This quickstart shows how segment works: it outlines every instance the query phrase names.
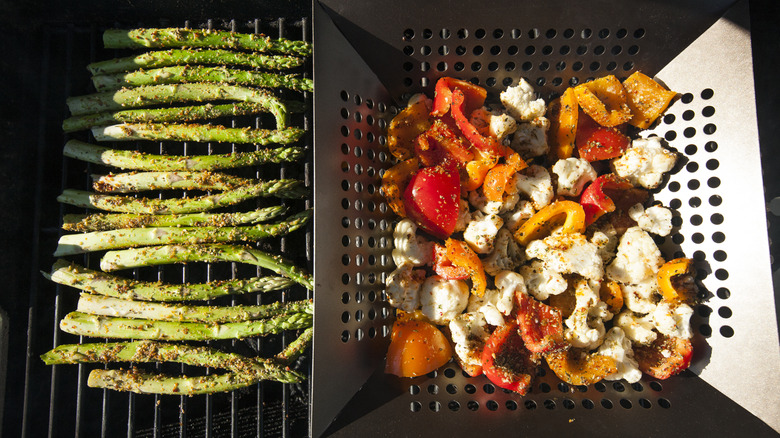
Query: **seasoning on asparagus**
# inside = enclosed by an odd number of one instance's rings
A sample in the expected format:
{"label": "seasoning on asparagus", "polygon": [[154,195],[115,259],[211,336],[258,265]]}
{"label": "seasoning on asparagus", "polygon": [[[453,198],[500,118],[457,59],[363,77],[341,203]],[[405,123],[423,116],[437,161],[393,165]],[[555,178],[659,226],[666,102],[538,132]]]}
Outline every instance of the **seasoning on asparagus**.
{"label": "seasoning on asparagus", "polygon": [[308,190],[300,180],[288,179],[264,181],[247,186],[243,186],[216,194],[189,198],[164,199],[152,198],[138,198],[133,196],[109,195],[74,189],[66,189],[56,198],[59,202],[80,207],[120,213],[151,214],[185,214],[209,211],[218,208],[228,206],[259,197],[273,197],[295,199],[303,198],[308,194]]}
{"label": "seasoning on asparagus", "polygon": [[255,241],[288,234],[304,226],[311,219],[312,211],[308,209],[275,223],[238,227],[168,227],[134,228],[61,235],[54,253],[55,257],[79,254],[87,252],[155,245],[186,244],[193,244]]}
{"label": "seasoning on asparagus", "polygon": [[286,330],[304,329],[312,326],[312,315],[306,312],[283,314],[259,320],[223,323],[205,323],[151,320],[92,315],[76,311],[68,314],[60,321],[60,329],[70,334],[100,338],[139,339],[187,341],[201,341],[221,339],[240,339],[279,333]]}
{"label": "seasoning on asparagus", "polygon": [[240,245],[218,244],[201,244],[197,245],[169,245],[111,251],[106,252],[102,258],[100,264],[101,269],[107,272],[138,267],[193,262],[235,262],[256,265],[292,279],[308,289],[313,291],[313,281],[310,274],[280,256],[271,254],[255,249]]}
{"label": "seasoning on asparagus", "polygon": [[70,97],[66,101],[72,115],[76,116],[109,111],[116,111],[131,108],[141,108],[156,105],[168,105],[181,102],[199,102],[222,101],[226,100],[255,103],[261,105],[264,110],[274,115],[279,129],[287,126],[287,110],[285,104],[268,90],[224,84],[202,83],[189,83],[170,85],[155,85],[131,88],[125,88],[113,91]]}
{"label": "seasoning on asparagus", "polygon": [[88,376],[87,385],[93,388],[132,392],[140,394],[183,395],[188,396],[232,391],[257,383],[260,379],[235,373],[215,374],[195,377],[177,376],[171,376],[146,372],[134,368],[130,370],[98,369],[92,370]]}
{"label": "seasoning on asparagus", "polygon": [[309,56],[313,50],[310,43],[298,40],[276,39],[260,34],[249,34],[220,30],[173,28],[138,28],[136,29],[107,29],[103,35],[103,42],[105,47],[114,49],[129,48],[171,48],[192,47],[225,48],[255,51],[260,52],[271,52],[301,56]]}
{"label": "seasoning on asparagus", "polygon": [[251,53],[217,49],[170,49],[168,50],[152,51],[137,55],[95,62],[88,65],[88,70],[94,75],[110,74],[141,69],[151,69],[171,66],[200,64],[211,65],[221,65],[250,68],[258,68],[274,70],[290,69],[302,66],[306,58],[283,55],[269,55],[258,53]]}
{"label": "seasoning on asparagus", "polygon": [[190,65],[186,66],[176,66],[126,72],[109,75],[97,75],[92,77],[92,81],[98,92],[120,89],[124,87],[132,87],[163,84],[170,84],[200,82],[207,82],[233,84],[264,88],[283,88],[292,90],[309,92],[313,91],[313,80],[292,74],[281,74],[228,68],[224,66],[207,66]]}
{"label": "seasoning on asparagus", "polygon": [[200,124],[127,123],[100,127],[93,127],[91,131],[97,141],[119,141],[142,140],[167,141],[218,142],[229,143],[266,145],[271,144],[290,144],[300,139],[304,133],[302,129],[294,127],[289,127],[277,130],[242,128],[231,128],[220,125]]}
{"label": "seasoning on asparagus", "polygon": [[213,190],[226,191],[253,184],[255,180],[235,176],[223,173],[205,172],[156,172],[133,172],[103,175],[93,175],[93,189],[102,193],[128,193],[152,190]]}
{"label": "seasoning on asparagus", "polygon": [[158,282],[139,281],[87,268],[59,258],[54,264],[50,273],[43,273],[46,277],[59,284],[70,286],[91,293],[129,300],[157,301],[162,302],[176,302],[192,300],[208,300],[228,295],[233,295],[270,292],[285,289],[296,283],[291,278],[275,276],[266,276],[241,279],[221,280],[204,283],[188,284],[169,284]]}

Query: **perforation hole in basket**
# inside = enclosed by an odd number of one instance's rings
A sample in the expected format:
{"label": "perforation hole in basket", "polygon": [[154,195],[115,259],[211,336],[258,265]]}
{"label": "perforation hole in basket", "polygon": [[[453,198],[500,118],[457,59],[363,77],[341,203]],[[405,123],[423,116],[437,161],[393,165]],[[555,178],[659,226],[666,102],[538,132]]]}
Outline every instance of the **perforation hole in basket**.
{"label": "perforation hole in basket", "polygon": [[[633,58],[641,54],[641,41],[647,33],[644,28],[630,29],[623,28],[583,29],[496,29],[490,30],[461,28],[454,31],[448,27],[437,30],[425,29],[404,29],[400,38],[404,43],[402,51],[409,58],[402,62],[403,82],[410,90],[431,85],[426,75],[434,65],[436,70],[443,75],[459,76],[486,87],[493,92],[518,82],[518,75],[514,72],[519,66],[527,80],[559,93],[565,88],[605,74],[627,75],[634,67]],[[456,39],[450,39],[454,32]]]}

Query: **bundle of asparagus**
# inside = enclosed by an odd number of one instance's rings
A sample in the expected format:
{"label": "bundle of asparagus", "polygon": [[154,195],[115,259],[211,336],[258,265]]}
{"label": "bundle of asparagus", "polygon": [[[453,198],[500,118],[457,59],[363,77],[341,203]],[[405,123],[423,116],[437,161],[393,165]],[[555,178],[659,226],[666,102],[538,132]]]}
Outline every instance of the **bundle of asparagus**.
{"label": "bundle of asparagus", "polygon": [[[312,209],[291,212],[286,200],[306,199],[310,193],[302,180],[287,178],[265,180],[239,177],[222,171],[253,166],[297,162],[304,156],[304,148],[295,145],[305,133],[301,127],[289,126],[289,114],[307,110],[303,102],[284,100],[280,96],[313,91],[313,81],[290,70],[302,67],[311,52],[310,43],[224,31],[180,29],[107,30],[104,35],[105,48],[151,48],[160,50],[89,64],[96,93],[67,99],[72,116],[63,122],[64,132],[90,130],[96,141],[152,140],[255,144],[255,150],[203,155],[169,155],[110,148],[71,138],[64,146],[63,156],[129,172],[93,176],[92,191],[67,189],[57,198],[60,203],[88,209],[87,214],[65,214],[62,229],[73,233],[61,236],[54,255],[61,258],[89,252],[104,252],[98,271],[60,258],[44,276],[57,283],[83,291],[76,310],[61,319],[60,330],[81,336],[132,340],[120,342],[61,345],[41,356],[46,364],[104,362],[176,362],[194,366],[225,369],[226,373],[192,377],[155,374],[135,369],[94,369],[89,375],[88,386],[143,393],[190,395],[232,390],[262,381],[299,382],[306,377],[290,368],[311,342],[313,311],[311,298],[258,305],[215,306],[191,301],[206,301],[225,296],[275,292],[298,286],[313,290],[312,276],[291,261],[248,245],[254,242],[295,232],[311,221]],[[186,284],[141,281],[108,272],[167,264],[228,262],[253,265],[273,274]],[[295,330],[299,335],[281,352],[271,358],[249,357],[210,347],[188,345],[186,341],[206,341],[270,335]],[[273,114],[274,128],[224,126],[191,122],[264,113]],[[186,197],[146,196],[145,192],[182,191]],[[236,206],[255,198],[258,206],[250,211],[235,210]],[[266,205],[269,198],[281,199],[282,204]],[[212,211],[232,207],[234,211]]]}

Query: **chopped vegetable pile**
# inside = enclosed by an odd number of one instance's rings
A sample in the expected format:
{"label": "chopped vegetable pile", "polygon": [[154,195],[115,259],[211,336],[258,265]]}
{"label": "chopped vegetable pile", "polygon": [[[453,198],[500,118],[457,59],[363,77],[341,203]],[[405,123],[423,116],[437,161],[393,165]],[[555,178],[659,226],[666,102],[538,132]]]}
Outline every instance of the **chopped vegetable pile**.
{"label": "chopped vegetable pile", "polygon": [[572,385],[587,385],[604,379],[637,382],[644,373],[661,380],[688,368],[692,354],[690,319],[697,294],[692,261],[684,258],[665,261],[651,235],[666,236],[672,232],[672,211],[650,201],[652,190],[657,189],[678,158],[657,136],[643,136],[642,130],[654,124],[677,94],[637,71],[623,81],[609,75],[568,89],[548,106],[524,79],[500,93],[500,105],[486,106],[487,90],[471,83],[446,76],[436,82],[434,99],[416,94],[388,126],[388,146],[398,162],[383,174],[382,190],[392,210],[400,217],[394,230],[392,255],[396,268],[385,280],[388,302],[398,309],[385,371],[404,377],[427,374],[453,359],[471,376],[483,374],[495,385],[524,395],[531,386],[535,367],[544,363],[562,380]]}

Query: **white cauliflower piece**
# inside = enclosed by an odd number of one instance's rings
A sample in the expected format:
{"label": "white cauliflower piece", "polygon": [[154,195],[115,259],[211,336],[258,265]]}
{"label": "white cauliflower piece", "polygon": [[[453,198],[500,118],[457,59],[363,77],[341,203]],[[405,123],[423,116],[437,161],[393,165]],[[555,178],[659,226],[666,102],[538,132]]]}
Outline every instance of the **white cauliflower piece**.
{"label": "white cauliflower piece", "polygon": [[549,151],[549,147],[546,134],[549,127],[549,121],[544,117],[539,117],[530,122],[519,124],[510,142],[510,147],[517,152],[524,158],[527,159],[544,155]]}
{"label": "white cauliflower piece", "polygon": [[573,312],[564,322],[565,326],[564,333],[565,338],[576,348],[594,349],[601,345],[605,334],[604,320],[609,320],[613,316],[608,310],[607,304],[601,301],[598,294],[585,279],[579,279],[575,285],[575,296],[576,304]]}
{"label": "white cauliflower piece", "polygon": [[647,232],[638,227],[630,227],[624,234],[620,240],[615,258],[608,266],[606,271],[609,278],[624,284],[634,284],[641,283],[649,279],[653,279],[664,262],[660,252],[652,238]]}
{"label": "white cauliflower piece", "polygon": [[511,116],[517,120],[525,121],[529,121],[544,115],[546,111],[546,106],[543,99],[537,99],[533,87],[524,79],[522,78],[516,86],[509,87],[504,91],[500,93],[500,100]]}
{"label": "white cauliflower piece", "polygon": [[690,324],[690,319],[693,313],[693,309],[685,304],[680,304],[676,305],[662,299],[656,307],[652,314],[652,316],[656,329],[661,333],[668,336],[690,339],[692,335]]}
{"label": "white cauliflower piece", "polygon": [[661,236],[667,236],[672,230],[672,219],[673,215],[671,210],[665,207],[658,205],[652,206],[646,209],[639,203],[629,208],[628,213],[629,217],[635,221],[640,228],[648,232]]}
{"label": "white cauliflower piece", "polygon": [[600,280],[603,276],[603,262],[598,253],[598,246],[588,241],[584,235],[576,233],[568,234],[554,234],[543,239],[532,241],[526,248],[526,255],[531,258],[537,258],[541,260],[545,269],[564,274],[576,273],[588,279]]}
{"label": "white cauliflower piece", "polygon": [[394,249],[392,251],[393,260],[396,266],[400,266],[408,262],[414,266],[422,266],[431,263],[433,255],[433,243],[421,236],[416,236],[417,226],[411,219],[405,218],[398,223],[394,229],[393,238]]}
{"label": "white cauliflower piece", "polygon": [[454,347],[455,352],[462,362],[469,365],[474,365],[481,366],[481,354],[486,340],[489,336],[489,332],[485,328],[487,324],[482,313],[476,312],[472,313],[465,313],[458,315],[448,323]]}
{"label": "white cauliflower piece", "polygon": [[539,165],[532,165],[527,168],[517,173],[513,177],[513,182],[518,192],[525,194],[532,202],[535,209],[539,210],[547,205],[552,201],[554,194],[550,175],[544,167]]}
{"label": "white cauliflower piece", "polygon": [[483,213],[488,215],[500,213],[503,206],[503,201],[489,201],[484,195],[481,187],[479,188],[468,192],[468,203],[472,206]]}
{"label": "white cauliflower piece", "polygon": [[557,175],[557,195],[578,196],[586,184],[595,180],[597,176],[596,172],[588,161],[580,158],[569,158],[556,161],[551,170]]}
{"label": "white cauliflower piece", "polygon": [[656,293],[658,289],[656,280],[654,278],[635,284],[623,284],[621,288],[623,292],[624,304],[628,309],[638,313],[645,314],[653,311],[658,300],[658,294]]}
{"label": "white cauliflower piece", "polygon": [[598,252],[604,262],[608,262],[614,258],[616,254],[616,250],[619,240],[617,235],[617,231],[612,224],[606,223],[603,227],[594,231],[591,238],[591,242],[595,244],[599,248]]}
{"label": "white cauliflower piece", "polygon": [[390,305],[406,312],[411,312],[418,308],[420,303],[419,293],[422,285],[425,279],[426,271],[419,269],[413,269],[412,264],[403,264],[389,274],[386,280],[386,290],[387,300]]}
{"label": "white cauliflower piece", "polygon": [[465,310],[468,304],[469,292],[469,287],[464,281],[458,280],[447,280],[437,275],[433,275],[425,279],[420,289],[420,301],[422,313],[432,322],[439,325],[444,325],[461,313]]}
{"label": "white cauliflower piece", "polygon": [[633,342],[642,345],[648,345],[654,341],[657,337],[657,333],[653,330],[654,326],[652,315],[639,316],[630,310],[627,309],[618,314],[613,321],[615,326],[621,328],[625,334],[625,336]]}
{"label": "white cauliflower piece", "polygon": [[515,132],[518,127],[515,119],[508,114],[498,111],[493,111],[490,118],[489,129],[490,135],[501,141],[507,136]]}
{"label": "white cauliflower piece", "polygon": [[529,264],[520,267],[519,272],[525,280],[525,285],[528,293],[538,300],[543,301],[549,298],[550,295],[558,295],[566,291],[568,287],[568,281],[560,274],[544,268],[542,262],[538,260],[534,260]]}
{"label": "white cauliflower piece", "polygon": [[605,377],[605,380],[613,381],[623,379],[630,383],[637,383],[641,378],[643,373],[639,370],[638,363],[634,357],[631,340],[626,337],[624,331],[619,327],[613,327],[607,333],[602,344],[598,350],[598,354],[615,359],[618,371]]}
{"label": "white cauliflower piece", "polygon": [[613,160],[612,165],[616,174],[627,179],[634,185],[639,185],[648,189],[654,189],[661,183],[664,173],[669,171],[674,167],[677,157],[675,153],[664,148],[661,143],[661,137],[652,136],[646,139],[635,139],[622,156]]}
{"label": "white cauliflower piece", "polygon": [[492,276],[497,275],[500,271],[509,270],[513,270],[523,262],[524,258],[524,253],[513,238],[512,233],[506,227],[502,227],[498,232],[495,239],[493,251],[486,257],[482,260],[483,267],[486,273]]}
{"label": "white cauliflower piece", "polygon": [[471,214],[468,201],[460,197],[459,202],[459,210],[454,232],[461,232],[465,230],[468,224],[471,220]]}
{"label": "white cauliflower piece", "polygon": [[494,241],[499,230],[503,225],[503,219],[496,214],[485,215],[480,212],[477,212],[472,215],[472,219],[463,233],[463,239],[477,254],[487,254],[493,251],[494,245]]}
{"label": "white cauliflower piece", "polygon": [[533,206],[532,202],[525,200],[520,200],[515,206],[513,210],[502,214],[502,218],[504,219],[504,227],[514,233],[522,224],[533,216],[536,211]]}
{"label": "white cauliflower piece", "polygon": [[494,279],[494,283],[499,290],[504,294],[514,295],[516,293],[520,293],[524,294],[527,293],[524,278],[519,274],[515,272],[507,270],[498,273]]}
{"label": "white cauliflower piece", "polygon": [[490,325],[495,326],[503,326],[505,323],[504,316],[508,316],[512,312],[513,305],[514,291],[506,289],[499,290],[493,289],[487,289],[482,297],[474,295],[470,296],[467,308],[467,312],[479,312],[483,314],[486,322]]}

